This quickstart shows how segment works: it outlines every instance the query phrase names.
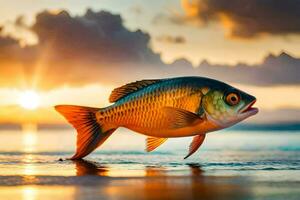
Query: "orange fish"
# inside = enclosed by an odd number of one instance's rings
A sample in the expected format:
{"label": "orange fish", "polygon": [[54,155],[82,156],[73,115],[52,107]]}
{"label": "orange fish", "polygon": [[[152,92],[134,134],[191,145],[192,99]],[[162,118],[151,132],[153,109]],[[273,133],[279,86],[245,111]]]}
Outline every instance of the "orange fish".
{"label": "orange fish", "polygon": [[204,140],[207,133],[225,128],[233,125],[257,113],[258,109],[251,106],[256,102],[256,98],[225,83],[212,79],[201,77],[181,77],[177,78],[149,80],[143,80],[127,84],[113,90],[108,100],[113,104],[104,108],[96,108],[68,105],[59,105],[54,108],[65,117],[73,126],[77,131],[77,150],[75,154],[71,159],[79,159],[85,157],[99,146],[119,127],[125,127],[129,129],[148,136],[146,150],[149,152],[154,150],[169,138],[180,137],[194,136],[189,148],[189,152],[186,158],[193,154],[200,147]]}

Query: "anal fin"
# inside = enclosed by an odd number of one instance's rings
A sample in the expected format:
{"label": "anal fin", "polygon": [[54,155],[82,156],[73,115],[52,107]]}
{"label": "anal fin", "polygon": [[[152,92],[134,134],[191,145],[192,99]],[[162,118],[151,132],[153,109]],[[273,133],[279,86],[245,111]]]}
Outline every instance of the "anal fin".
{"label": "anal fin", "polygon": [[149,152],[153,151],[154,150],[159,146],[165,142],[168,138],[161,138],[151,137],[147,137],[146,142],[146,151]]}
{"label": "anal fin", "polygon": [[189,151],[188,155],[184,157],[184,159],[188,158],[190,156],[198,150],[198,149],[202,144],[205,138],[206,134],[200,134],[202,135],[198,135],[194,136],[192,141],[189,147]]}

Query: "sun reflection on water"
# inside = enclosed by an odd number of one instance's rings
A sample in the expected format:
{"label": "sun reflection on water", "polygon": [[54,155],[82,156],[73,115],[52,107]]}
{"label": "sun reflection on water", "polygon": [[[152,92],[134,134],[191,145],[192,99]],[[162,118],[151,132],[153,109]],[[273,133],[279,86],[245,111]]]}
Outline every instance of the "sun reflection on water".
{"label": "sun reflection on water", "polygon": [[37,189],[35,187],[31,186],[27,186],[23,188],[22,189],[22,194],[23,198],[21,199],[26,200],[33,200],[37,199]]}
{"label": "sun reflection on water", "polygon": [[37,138],[37,126],[34,124],[27,124],[22,126],[22,130],[23,136],[22,135],[23,148],[24,152],[34,152],[36,150]]}
{"label": "sun reflection on water", "polygon": [[23,174],[26,175],[34,175],[36,172],[35,165],[31,163],[34,161],[33,155],[27,154],[23,156],[25,157],[22,159],[25,164],[24,165],[24,170]]}
{"label": "sun reflection on water", "polygon": [[[71,186],[52,186],[46,185],[48,186],[31,185],[28,185],[24,186],[0,186],[0,199],[6,200],[10,200],[14,199],[19,200],[36,200],[40,199],[45,200],[51,200],[55,199],[56,200],[77,199],[75,195],[77,190],[77,187]],[[80,199],[82,198],[77,198]]]}
{"label": "sun reflection on water", "polygon": [[[22,161],[24,162],[23,169],[23,175],[24,173],[23,181],[28,184],[29,183],[34,182],[35,178],[35,176],[34,176],[37,172],[36,167],[34,163],[34,155],[30,154],[31,153],[36,151],[37,139],[37,125],[33,124],[26,124],[22,126],[22,136],[23,150],[26,154],[23,156]],[[30,187],[25,187],[23,191],[25,197],[31,197],[29,198],[23,198],[27,200],[35,199],[35,194],[36,192],[34,188]]]}

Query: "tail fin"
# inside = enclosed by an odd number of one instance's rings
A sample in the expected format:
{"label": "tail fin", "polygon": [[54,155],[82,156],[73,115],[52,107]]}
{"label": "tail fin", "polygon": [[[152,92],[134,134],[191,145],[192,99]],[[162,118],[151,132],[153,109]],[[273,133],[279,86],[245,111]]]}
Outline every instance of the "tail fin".
{"label": "tail fin", "polygon": [[76,154],[71,157],[72,160],[76,159],[80,159],[84,157],[90,153],[99,146],[104,143],[107,138],[116,130],[114,129],[104,130],[101,124],[98,123],[96,117],[96,112],[100,110],[99,108],[84,107],[80,106],[66,105],[59,105],[55,107],[56,111],[63,115],[73,126],[77,131],[77,147]]}

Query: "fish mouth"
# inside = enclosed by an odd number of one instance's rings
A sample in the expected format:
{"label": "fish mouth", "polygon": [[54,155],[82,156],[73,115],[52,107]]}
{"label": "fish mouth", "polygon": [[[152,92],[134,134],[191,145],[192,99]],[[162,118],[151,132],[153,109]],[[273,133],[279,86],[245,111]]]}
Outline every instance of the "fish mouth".
{"label": "fish mouth", "polygon": [[256,100],[254,100],[251,102],[246,106],[242,109],[240,110],[240,114],[245,114],[254,115],[258,113],[258,108],[254,107],[252,107],[256,102]]}

